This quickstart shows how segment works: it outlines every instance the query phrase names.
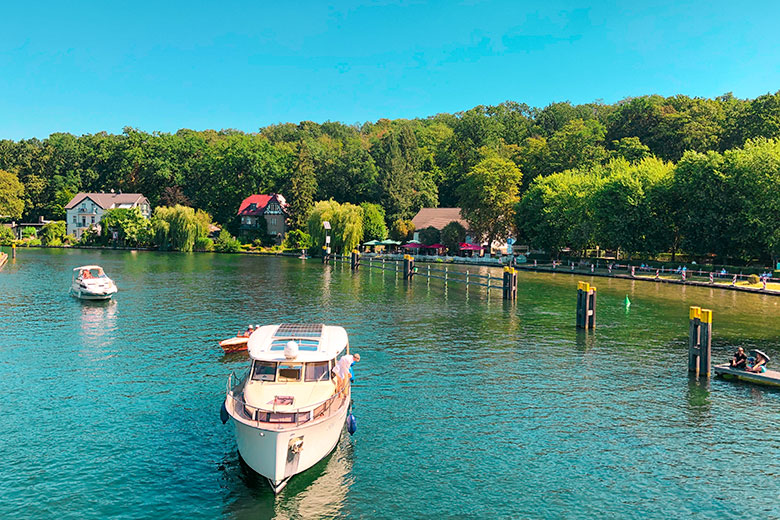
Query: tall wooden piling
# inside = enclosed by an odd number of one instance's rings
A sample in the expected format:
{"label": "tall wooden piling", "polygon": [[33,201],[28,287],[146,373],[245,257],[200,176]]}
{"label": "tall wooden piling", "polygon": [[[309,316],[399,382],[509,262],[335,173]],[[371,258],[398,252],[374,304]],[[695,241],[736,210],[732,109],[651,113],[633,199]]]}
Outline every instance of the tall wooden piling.
{"label": "tall wooden piling", "polygon": [[689,312],[689,348],[688,355],[689,359],[688,370],[698,376],[702,375],[706,377],[710,377],[711,371],[711,350],[712,328],[712,311],[691,305]]}
{"label": "tall wooden piling", "polygon": [[414,257],[411,255],[404,255],[403,260],[403,265],[404,279],[412,280],[414,275]]}
{"label": "tall wooden piling", "polygon": [[351,253],[350,264],[351,269],[354,270],[358,270],[360,266],[360,254],[357,250],[353,250]]}
{"label": "tall wooden piling", "polygon": [[578,282],[577,302],[576,323],[577,328],[581,328],[586,330],[591,329],[595,329],[596,319],[596,287],[592,286],[586,282]]}
{"label": "tall wooden piling", "polygon": [[517,296],[517,270],[508,266],[504,268],[503,277],[502,294],[504,300],[516,300]]}

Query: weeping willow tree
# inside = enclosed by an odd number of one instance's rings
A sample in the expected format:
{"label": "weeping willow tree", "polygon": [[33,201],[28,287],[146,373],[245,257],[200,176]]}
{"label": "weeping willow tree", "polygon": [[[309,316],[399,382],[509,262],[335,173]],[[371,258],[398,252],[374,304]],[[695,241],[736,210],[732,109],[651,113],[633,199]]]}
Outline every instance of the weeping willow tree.
{"label": "weeping willow tree", "polygon": [[321,247],[325,245],[326,231],[322,225],[326,220],[331,226],[330,234],[332,242],[332,248],[336,251],[345,252],[356,248],[361,242],[363,238],[363,209],[359,206],[348,203],[340,204],[332,200],[320,201],[315,204],[308,221],[308,229],[315,247]]}
{"label": "weeping willow tree", "polygon": [[180,205],[170,207],[156,207],[152,221],[152,227],[154,231],[155,240],[160,250],[172,250],[188,252],[193,250],[196,239],[206,237],[211,223],[211,217],[207,212]]}

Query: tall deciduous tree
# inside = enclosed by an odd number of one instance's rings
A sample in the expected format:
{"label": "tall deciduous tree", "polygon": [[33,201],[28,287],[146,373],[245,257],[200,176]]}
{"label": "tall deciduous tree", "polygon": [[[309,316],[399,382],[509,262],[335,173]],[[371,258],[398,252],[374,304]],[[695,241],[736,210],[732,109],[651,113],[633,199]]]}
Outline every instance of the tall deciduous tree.
{"label": "tall deciduous tree", "polygon": [[364,203],[360,205],[363,211],[363,218],[364,238],[367,240],[383,240],[387,238],[388,234],[388,230],[385,221],[385,213],[383,208],[379,204]]}
{"label": "tall deciduous tree", "polygon": [[4,170],[0,170],[0,216],[9,217],[15,219],[21,218],[24,208],[24,187],[15,174]]}
{"label": "tall deciduous tree", "polygon": [[514,209],[518,199],[519,188],[523,175],[513,162],[499,157],[489,157],[482,160],[469,171],[459,191],[461,213],[468,223],[472,232],[481,239],[487,239],[491,244],[493,240],[506,238],[510,233],[514,225]]}
{"label": "tall deciduous tree", "polygon": [[314,199],[317,189],[317,183],[311,154],[308,146],[305,141],[300,141],[299,146],[298,157],[296,163],[291,179],[291,187],[289,195],[290,222],[292,229],[302,229],[306,227],[308,220],[309,214],[314,205]]}

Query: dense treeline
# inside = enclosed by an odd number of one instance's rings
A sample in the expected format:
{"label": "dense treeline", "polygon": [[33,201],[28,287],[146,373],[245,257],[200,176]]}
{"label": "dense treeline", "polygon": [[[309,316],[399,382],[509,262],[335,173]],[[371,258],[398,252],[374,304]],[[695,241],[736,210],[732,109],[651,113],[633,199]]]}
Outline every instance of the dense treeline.
{"label": "dense treeline", "polygon": [[[425,206],[464,206],[487,236],[500,237],[512,223],[512,202],[522,198],[516,222],[523,239],[550,248],[619,247],[630,253],[680,249],[694,253],[749,258],[774,254],[765,226],[756,224],[756,215],[742,212],[746,206],[762,207],[762,191],[739,184],[763,175],[764,184],[777,183],[776,172],[768,173],[763,162],[723,152],[742,147],[752,139],[780,137],[780,92],[745,101],[726,94],[715,99],[650,96],[628,99],[611,105],[556,103],[540,109],[513,102],[413,120],[383,120],[355,126],[332,122],[271,125],[252,135],[233,130],[148,133],[129,128],[119,135],[103,133],[80,136],[54,134],[43,140],[0,141],[0,169],[15,174],[24,186],[24,218],[64,218],[63,207],[75,192],[116,190],[145,193],[154,206],[188,205],[209,212],[218,223],[230,224],[243,197],[256,192],[280,192],[292,203],[292,224],[304,229],[315,201],[328,199],[357,206],[363,203],[380,204],[390,229]],[[642,216],[648,224],[637,234],[621,211],[639,211],[630,203],[619,208],[610,202],[630,189],[640,189],[651,201]],[[568,220],[541,219],[557,207],[565,209]],[[720,199],[696,190],[726,190]],[[748,161],[753,177],[742,174],[740,161]],[[763,149],[742,154],[775,153],[765,144]],[[509,197],[496,197],[496,190],[513,191]],[[616,237],[631,234],[631,241]]]}

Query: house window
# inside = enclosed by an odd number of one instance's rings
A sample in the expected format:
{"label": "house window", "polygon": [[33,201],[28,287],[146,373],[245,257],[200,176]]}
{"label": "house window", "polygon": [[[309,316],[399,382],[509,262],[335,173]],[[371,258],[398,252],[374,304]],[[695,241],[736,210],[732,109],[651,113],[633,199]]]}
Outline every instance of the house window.
{"label": "house window", "polygon": [[86,227],[86,217],[82,217],[82,227]]}
{"label": "house window", "polygon": [[77,219],[76,215],[73,215],[72,220],[72,221],[74,224],[77,223]]}
{"label": "house window", "polygon": [[257,208],[257,204],[255,203],[250,203],[249,208],[249,210],[256,210]]}
{"label": "house window", "polygon": [[271,224],[274,225],[276,225],[276,218],[272,218],[271,220]]}
{"label": "house window", "polygon": [[95,222],[95,218],[93,215],[91,218],[91,223],[94,224]]}

